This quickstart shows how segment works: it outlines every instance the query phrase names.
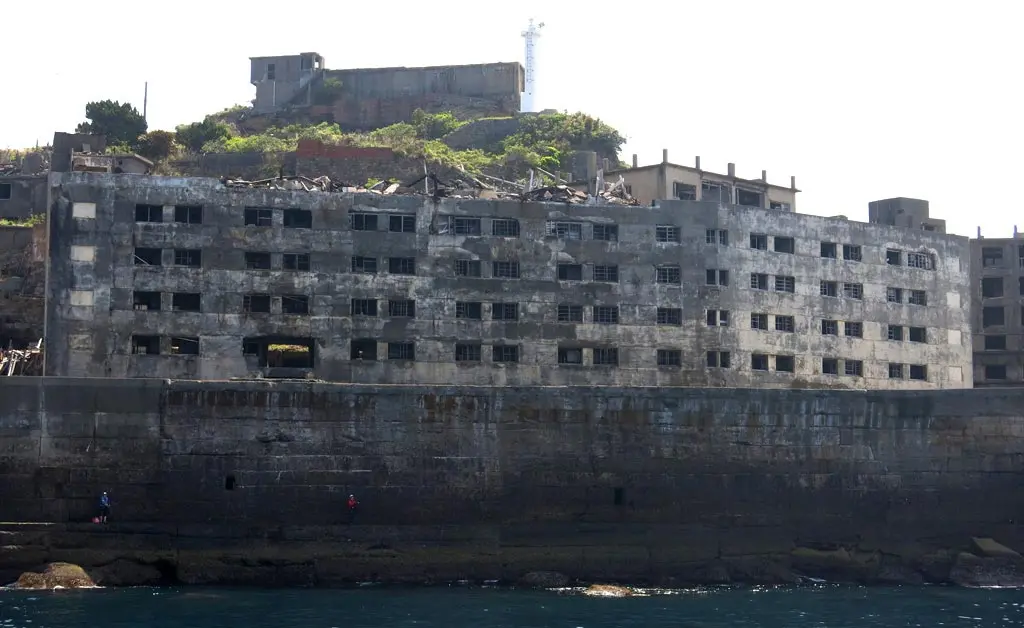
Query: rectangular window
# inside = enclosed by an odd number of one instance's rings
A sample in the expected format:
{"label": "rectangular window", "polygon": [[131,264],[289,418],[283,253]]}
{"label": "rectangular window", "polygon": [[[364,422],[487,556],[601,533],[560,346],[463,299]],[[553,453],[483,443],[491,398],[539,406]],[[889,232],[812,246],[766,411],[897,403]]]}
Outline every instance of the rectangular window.
{"label": "rectangular window", "polygon": [[670,225],[656,225],[656,241],[664,243],[673,243],[680,242],[680,231],[679,227]]}
{"label": "rectangular window", "polygon": [[518,261],[496,261],[492,263],[492,278],[501,278],[516,279],[520,278],[520,267]]}
{"label": "rectangular window", "polygon": [[582,264],[577,264],[559,263],[557,266],[557,276],[559,281],[582,281]]}
{"label": "rectangular window", "polygon": [[520,227],[518,219],[492,219],[492,235],[499,237],[519,237],[520,233]]}
{"label": "rectangular window", "polygon": [[482,277],[482,263],[478,260],[457,259],[455,262],[455,276],[472,277]]}
{"label": "rectangular window", "polygon": [[929,270],[935,270],[935,261],[933,255],[926,253],[911,253],[907,252],[907,265],[909,268],[913,268]]}
{"label": "rectangular window", "polygon": [[910,342],[925,343],[927,342],[927,332],[925,327],[908,327],[908,338]]}
{"label": "rectangular window", "polygon": [[450,235],[473,236],[478,236],[482,234],[482,220],[477,217],[470,217],[450,216],[446,216],[446,225],[442,232]]}
{"label": "rectangular window", "polygon": [[161,295],[159,292],[135,291],[133,294],[133,309],[137,311],[159,311],[161,308]]}
{"label": "rectangular window", "polygon": [[794,293],[795,291],[795,277],[791,276],[775,276],[775,290],[783,292]]}
{"label": "rectangular window", "polygon": [[750,288],[758,290],[768,290],[768,275],[761,273],[752,273],[750,277]]}
{"label": "rectangular window", "polygon": [[603,348],[599,347],[592,350],[593,360],[593,364],[596,366],[618,366],[618,348],[608,347]]}
{"label": "rectangular window", "polygon": [[247,226],[257,226],[268,227],[273,225],[273,210],[265,208],[251,208],[247,207],[244,211],[244,224]]}
{"label": "rectangular window", "polygon": [[180,205],[174,207],[175,222],[186,224],[203,224],[203,206],[190,206]]}
{"label": "rectangular window", "polygon": [[838,375],[839,371],[838,360],[834,358],[822,358],[822,374],[829,375]]}
{"label": "rectangular window", "polygon": [[593,322],[600,324],[619,324],[619,310],[617,306],[594,306],[593,311]]}
{"label": "rectangular window", "polygon": [[675,349],[657,349],[657,365],[660,367],[682,367],[682,351]]}
{"label": "rectangular window", "polygon": [[351,301],[351,316],[359,316],[376,317],[378,314],[378,304],[376,299],[365,299],[353,298]]}
{"label": "rectangular window", "polygon": [[795,360],[794,356],[786,355],[779,355],[775,357],[776,366],[775,370],[778,372],[786,372],[791,373],[795,372]]}
{"label": "rectangular window", "polygon": [[844,323],[844,335],[850,337],[863,338],[863,324],[860,322],[854,322],[848,321]]}
{"label": "rectangular window", "polygon": [[133,335],[131,339],[132,347],[132,354],[144,354],[155,355],[160,353],[160,340],[158,336],[148,335]]}
{"label": "rectangular window", "polygon": [[558,322],[583,322],[583,306],[579,305],[563,304],[559,304],[557,307],[557,318]]}
{"label": "rectangular window", "polygon": [[725,287],[729,285],[729,270],[713,269],[706,270],[706,280],[708,285],[716,285]]}
{"label": "rectangular window", "polygon": [[285,228],[312,228],[312,211],[303,209],[290,208],[283,210],[283,218],[282,223]]}
{"label": "rectangular window", "polygon": [[354,231],[378,231],[378,214],[362,213],[350,213],[350,228]]}
{"label": "rectangular window", "polygon": [[862,247],[859,245],[843,245],[843,259],[849,261],[862,262]]}
{"label": "rectangular window", "polygon": [[135,207],[135,222],[163,223],[163,207],[159,205],[137,204]]}
{"label": "rectangular window", "polygon": [[859,283],[843,283],[843,293],[846,298],[857,299],[859,300],[863,298],[863,286]]}
{"label": "rectangular window", "polygon": [[887,339],[891,341],[904,341],[904,327],[897,325],[887,325]]}
{"label": "rectangular window", "polygon": [[728,231],[726,230],[719,230],[718,234],[719,236],[719,245],[724,246],[728,246],[729,242]]}
{"label": "rectangular window", "polygon": [[364,339],[352,339],[351,344],[351,351],[350,356],[351,360],[368,361],[377,361],[377,341],[374,339]]}
{"label": "rectangular window", "polygon": [[1005,335],[988,335],[984,337],[984,349],[987,351],[999,351],[1006,350],[1007,344],[1007,340]]}
{"label": "rectangular window", "polygon": [[8,183],[0,183],[0,200],[10,200],[12,197],[12,184]]}
{"label": "rectangular window", "polygon": [[791,254],[795,254],[795,240],[791,237],[785,237],[775,236],[773,239],[774,248],[775,252]]}
{"label": "rectangular window", "polygon": [[583,227],[583,223],[575,222],[564,222],[548,221],[546,224],[546,232],[547,236],[552,236],[562,240],[582,240]]}
{"label": "rectangular window", "polygon": [[863,362],[859,360],[848,360],[844,360],[844,369],[845,375],[850,376],[863,377]]}
{"label": "rectangular window", "polygon": [[762,330],[768,330],[768,315],[765,313],[751,313],[751,329]]}
{"label": "rectangular window", "polygon": [[[1024,276],[1018,278],[1019,285],[1018,290],[1019,294],[1024,297]],[[1024,267],[1024,265],[1021,266]]]}
{"label": "rectangular window", "polygon": [[378,271],[378,261],[376,257],[353,256],[352,259],[351,268],[352,272],[357,273],[376,274]]}
{"label": "rectangular window", "polygon": [[821,322],[821,333],[824,335],[838,335],[838,323],[836,320],[824,319]]}
{"label": "rectangular window", "polygon": [[462,343],[457,343],[455,346],[455,362],[480,362],[482,359],[482,348],[480,344]]}
{"label": "rectangular window", "polygon": [[416,312],[415,301],[406,299],[388,300],[388,317],[415,318]]}
{"label": "rectangular window", "polygon": [[757,371],[768,371],[769,369],[768,355],[755,353],[751,355],[751,369]]}
{"label": "rectangular window", "polygon": [[1004,281],[1002,277],[988,277],[982,279],[981,292],[983,298],[998,298],[1004,296]]}
{"label": "rectangular window", "polygon": [[613,242],[618,241],[618,226],[613,224],[594,224],[593,229],[593,239],[599,241],[608,241]]}
{"label": "rectangular window", "polygon": [[496,363],[519,363],[519,347],[516,345],[492,345],[492,361]]}
{"label": "rectangular window", "polygon": [[696,200],[696,187],[697,186],[676,181],[673,184],[673,192],[676,199],[683,200]]}
{"label": "rectangular window", "polygon": [[838,286],[837,282],[831,281],[820,281],[820,295],[828,297],[838,297]]}
{"label": "rectangular window", "polygon": [[460,302],[456,302],[456,319],[482,320],[482,302]]}
{"label": "rectangular window", "polygon": [[1000,267],[1003,263],[1003,251],[1001,248],[993,247],[982,247],[982,267]]}
{"label": "rectangular window", "polygon": [[922,381],[927,380],[927,365],[910,365],[909,370],[910,376],[908,377],[912,380],[920,380]]}
{"label": "rectangular window", "polygon": [[984,372],[984,380],[1003,380],[1007,379],[1007,370],[1005,365],[986,365]]}
{"label": "rectangular window", "polygon": [[198,337],[170,337],[170,353],[173,355],[199,355],[199,350],[200,342]]}
{"label": "rectangular window", "polygon": [[247,252],[244,254],[246,269],[271,269],[271,254],[268,252]]}
{"label": "rectangular window", "polygon": [[243,311],[249,313],[269,313],[271,310],[271,297],[267,294],[248,294],[243,297]]}
{"label": "rectangular window", "polygon": [[820,257],[824,258],[837,259],[837,244],[830,242],[820,242]]}
{"label": "rectangular window", "polygon": [[286,314],[305,315],[310,313],[309,304],[309,297],[305,295],[282,295],[282,313]]}
{"label": "rectangular window", "polygon": [[200,293],[172,293],[172,310],[176,311],[201,312],[201,297]]}
{"label": "rectangular window", "polygon": [[[730,316],[729,311],[723,310],[706,310],[706,320],[707,326],[728,326],[729,324]],[[681,325],[681,309],[680,311],[680,323]]]}
{"label": "rectangular window", "polygon": [[619,268],[615,265],[595,265],[593,269],[593,280],[596,282],[606,282],[617,283],[619,280]]}
{"label": "rectangular window", "polygon": [[491,305],[492,320],[505,321],[517,321],[519,318],[519,310],[518,303],[496,302]]}
{"label": "rectangular window", "polygon": [[888,377],[891,379],[903,379],[904,375],[904,364],[890,363],[888,366]]}
{"label": "rectangular window", "polygon": [[982,312],[983,314],[983,327],[998,326],[1005,325],[1005,309],[1002,307],[984,307]]}
{"label": "rectangular window", "polygon": [[282,266],[284,270],[305,271],[310,271],[310,255],[303,253],[285,253],[282,257]]}
{"label": "rectangular window", "polygon": [[415,258],[409,257],[389,257],[389,273],[397,275],[416,275],[416,267]]}
{"label": "rectangular window", "polygon": [[192,267],[197,268],[202,266],[202,254],[200,250],[196,249],[176,249],[174,252],[174,265],[179,266]]}
{"label": "rectangular window", "polygon": [[765,234],[750,234],[750,248],[758,250],[768,250],[768,236]]}
{"label": "rectangular window", "polygon": [[901,252],[898,250],[888,249],[886,252],[886,261],[887,265],[897,266],[901,266]]}
{"label": "rectangular window", "polygon": [[658,266],[656,269],[656,283],[663,284],[681,285],[681,271],[679,266]]}
{"label": "rectangular window", "polygon": [[727,351],[708,351],[706,355],[706,362],[708,367],[715,368],[730,368],[731,362],[731,354]]}
{"label": "rectangular window", "polygon": [[151,266],[158,266],[162,265],[162,250],[158,248],[147,248],[135,247],[133,257],[134,265]]}
{"label": "rectangular window", "polygon": [[387,346],[388,348],[388,360],[396,360],[415,361],[415,346],[413,342],[389,342]]}
{"label": "rectangular window", "polygon": [[890,287],[886,287],[886,294],[887,302],[892,303],[903,303],[903,290],[900,288]]}
{"label": "rectangular window", "polygon": [[717,244],[717,234],[716,230],[712,229],[706,229],[706,244]]}
{"label": "rectangular window", "polygon": [[669,325],[678,326],[682,325],[682,308],[657,307],[656,321],[658,325]]}
{"label": "rectangular window", "polygon": [[912,305],[923,306],[927,306],[927,298],[926,291],[922,290],[909,290],[908,303]]}
{"label": "rectangular window", "polygon": [[791,333],[795,331],[795,317],[788,315],[775,315],[775,327],[776,331],[787,332]]}
{"label": "rectangular window", "polygon": [[415,233],[416,229],[416,215],[389,215],[389,231],[395,233]]}

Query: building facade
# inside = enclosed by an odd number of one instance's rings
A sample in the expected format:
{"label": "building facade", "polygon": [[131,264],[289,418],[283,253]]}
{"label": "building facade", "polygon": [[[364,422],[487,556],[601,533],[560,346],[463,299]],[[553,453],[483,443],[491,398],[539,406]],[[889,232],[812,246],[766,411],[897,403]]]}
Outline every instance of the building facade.
{"label": "building facade", "polygon": [[971,239],[972,267],[972,328],[976,331],[973,338],[974,352],[974,386],[1024,386],[1024,235],[1016,234],[1012,239]]}
{"label": "building facade", "polygon": [[50,174],[50,245],[45,369],[48,375],[192,378],[305,377],[344,382],[505,385],[588,385],[909,388],[969,387],[972,380],[968,303],[969,249],[967,238],[710,202],[666,201],[651,207],[602,206],[232,188],[214,180],[84,173]]}
{"label": "building facade", "polygon": [[946,229],[946,224],[945,220],[930,217],[929,203],[927,200],[899,197],[869,202],[869,222],[911,229],[945,233]]}

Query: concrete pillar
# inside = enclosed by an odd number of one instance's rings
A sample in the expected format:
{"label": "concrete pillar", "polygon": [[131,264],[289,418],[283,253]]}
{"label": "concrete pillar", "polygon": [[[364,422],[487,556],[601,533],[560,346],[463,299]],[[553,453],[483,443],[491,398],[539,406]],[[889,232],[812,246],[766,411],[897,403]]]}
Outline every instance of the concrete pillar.
{"label": "concrete pillar", "polygon": [[662,163],[668,163],[668,151],[667,149],[663,149],[663,156]]}
{"label": "concrete pillar", "polygon": [[761,180],[765,182],[767,181],[766,172],[767,171],[763,169],[761,175]]}
{"label": "concrete pillar", "polygon": [[632,157],[632,167],[637,169],[638,165],[638,158],[637,154],[633,154]]}
{"label": "concrete pillar", "polygon": [[731,177],[735,177],[735,164],[733,163],[728,163],[728,176]]}
{"label": "concrete pillar", "polygon": [[605,158],[604,158],[602,162],[604,172],[610,170],[610,163],[609,159]]}
{"label": "concrete pillar", "polygon": [[796,185],[796,181],[795,176],[791,176],[791,189],[795,190],[797,189]]}
{"label": "concrete pillar", "polygon": [[695,168],[698,170],[702,169],[701,168],[701,160],[700,156],[696,156],[695,159]]}

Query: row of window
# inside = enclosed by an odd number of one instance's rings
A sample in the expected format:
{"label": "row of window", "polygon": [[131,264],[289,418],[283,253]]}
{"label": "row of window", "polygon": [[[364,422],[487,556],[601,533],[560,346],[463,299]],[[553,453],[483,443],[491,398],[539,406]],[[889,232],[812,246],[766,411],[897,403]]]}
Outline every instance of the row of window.
{"label": "row of window", "polygon": [[[981,294],[982,298],[1000,298],[1006,296],[1004,277],[987,277],[981,279]],[[1018,278],[1018,294],[1024,297],[1024,275]]]}
{"label": "row of window", "polygon": [[[1003,247],[982,247],[982,268],[997,268],[1004,267],[1004,251]],[[1024,269],[1024,245],[1017,245],[1018,266]]]}
{"label": "row of window", "polygon": [[1005,380],[1009,379],[1008,374],[1008,369],[1006,365],[986,365],[984,368],[984,380]]}
{"label": "row of window", "polygon": [[[987,328],[1007,325],[1008,318],[1006,314],[1006,307],[1000,306],[986,306],[982,308],[982,326]],[[1020,323],[1024,326],[1024,306],[1020,306]]]}

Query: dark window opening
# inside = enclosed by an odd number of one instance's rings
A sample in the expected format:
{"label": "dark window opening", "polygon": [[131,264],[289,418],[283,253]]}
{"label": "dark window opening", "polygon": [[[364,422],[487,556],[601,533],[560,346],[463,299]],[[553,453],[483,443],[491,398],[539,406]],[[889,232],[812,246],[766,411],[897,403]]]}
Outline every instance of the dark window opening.
{"label": "dark window opening", "polygon": [[986,365],[985,367],[984,376],[986,380],[1003,380],[1007,379],[1007,370],[1005,365]]}
{"label": "dark window opening", "polygon": [[599,324],[619,324],[619,310],[618,306],[594,306],[593,311],[593,322]]}
{"label": "dark window opening", "polygon": [[520,233],[520,228],[519,221],[515,219],[492,219],[492,235],[500,237],[519,237]]}
{"label": "dark window opening", "polygon": [[456,362],[480,362],[482,359],[482,348],[480,344],[457,343],[455,346],[455,358]]}
{"label": "dark window opening", "polygon": [[694,185],[678,182],[673,182],[673,192],[676,199],[683,200],[696,200],[697,196],[696,186]]}
{"label": "dark window opening", "polygon": [[283,226],[287,228],[312,228],[312,212],[309,210],[291,208],[283,210]]}
{"label": "dark window opening", "polygon": [[273,209],[249,208],[245,208],[244,213],[244,225],[249,226],[259,226],[268,227],[273,225]]}
{"label": "dark window opening", "polygon": [[272,63],[268,63],[266,71],[266,80],[276,80],[276,66]]}
{"label": "dark window opening", "polygon": [[998,298],[1004,296],[1004,281],[1002,277],[982,278],[982,297],[987,298]]}
{"label": "dark window opening", "polygon": [[925,290],[910,290],[908,297],[908,303],[912,305],[923,306],[927,306],[927,295]]}
{"label": "dark window opening", "polygon": [[848,261],[862,262],[862,247],[859,245],[843,245],[843,258]]}
{"label": "dark window opening", "polygon": [[350,360],[369,360],[373,361],[377,360],[377,341],[374,339],[353,339],[351,342],[351,351]]}
{"label": "dark window opening", "polygon": [[389,300],[388,305],[388,315],[391,317],[415,318],[416,313],[415,302],[414,300]]}
{"label": "dark window opening", "polygon": [[791,237],[786,237],[774,236],[774,248],[775,252],[786,253],[791,254],[795,253],[795,240]]}
{"label": "dark window opening", "polygon": [[8,183],[0,183],[0,200],[10,200],[12,197],[12,184]]}
{"label": "dark window opening", "polygon": [[682,325],[682,308],[674,308],[658,307],[656,313],[656,321],[658,325],[669,325],[678,326]]}
{"label": "dark window opening", "polygon": [[408,275],[416,275],[416,269],[415,258],[409,257],[391,257],[389,260],[389,274]]}
{"label": "dark window opening", "polygon": [[999,351],[1006,350],[1007,344],[1007,339],[1005,335],[984,336],[984,349],[988,351]]}
{"label": "dark window opening", "polygon": [[250,294],[243,297],[243,311],[251,313],[269,313],[271,310],[271,297],[266,294]]}
{"label": "dark window opening", "polygon": [[1002,266],[1003,258],[1003,251],[1001,248],[993,247],[983,247],[982,252],[982,263],[983,267],[997,267]]}
{"label": "dark window opening", "polygon": [[389,231],[399,233],[414,233],[416,229],[416,215],[391,215],[389,218]]}
{"label": "dark window opening", "polygon": [[245,252],[245,261],[246,269],[271,269],[271,254],[268,252]]}
{"label": "dark window opening", "polygon": [[603,347],[599,348],[594,348],[592,353],[593,357],[593,364],[597,366],[618,366],[619,360],[618,349],[613,347]]}
{"label": "dark window opening", "polygon": [[583,306],[579,305],[561,304],[557,306],[557,318],[558,322],[583,322]]}
{"label": "dark window opening", "polygon": [[1005,325],[1005,309],[1002,307],[983,307],[983,327],[996,326]]}
{"label": "dark window opening", "polygon": [[582,264],[567,264],[561,263],[557,265],[558,279],[562,281],[582,281]]}
{"label": "dark window opening", "polygon": [[162,265],[162,250],[157,248],[140,248],[136,247],[134,251],[134,265],[147,265],[158,266]]}
{"label": "dark window opening", "polygon": [[520,278],[520,264],[516,261],[496,261],[492,263],[492,278],[505,278],[516,279]]}
{"label": "dark window opening", "polygon": [[663,367],[682,367],[682,351],[674,349],[657,349],[657,365]]}
{"label": "dark window opening", "polygon": [[615,487],[613,490],[613,504],[616,506],[620,506],[624,505],[624,488],[620,487]]}
{"label": "dark window opening", "polygon": [[838,323],[836,320],[824,319],[821,322],[821,333],[824,335],[838,335]]}
{"label": "dark window opening", "polygon": [[833,358],[822,358],[822,373],[828,375],[838,375],[839,371],[838,360]]}
{"label": "dark window opening", "polygon": [[159,205],[137,204],[135,208],[135,221],[140,222],[159,223],[163,222],[163,207]]}
{"label": "dark window opening", "polygon": [[888,377],[891,379],[902,379],[904,371],[904,365],[896,363],[889,363],[888,366]]}
{"label": "dark window opening", "polygon": [[456,318],[461,319],[482,320],[482,302],[456,302]]}
{"label": "dark window opening", "polygon": [[160,353],[160,341],[159,336],[151,335],[133,335],[131,339],[132,354],[141,354],[156,355]]}
{"label": "dark window opening", "polygon": [[247,338],[243,339],[243,353],[249,355],[258,357],[258,366],[263,367],[293,369],[310,369],[314,367],[315,349],[315,339],[306,337],[265,336]]}
{"label": "dark window opening", "polygon": [[388,342],[388,360],[398,360],[415,361],[415,346],[413,342]]}
{"label": "dark window opening", "polygon": [[202,224],[203,220],[203,206],[175,206],[175,222],[187,224]]}
{"label": "dark window opening", "polygon": [[482,277],[482,266],[480,260],[473,260],[459,259],[455,261],[455,276],[476,277]]}
{"label": "dark window opening", "polygon": [[615,265],[595,265],[593,269],[593,280],[596,282],[619,282],[619,268]]}
{"label": "dark window opening", "polygon": [[764,207],[763,197],[761,193],[740,188],[736,188],[737,204],[741,206],[760,207]]}
{"label": "dark window opening", "polygon": [[836,243],[825,242],[821,242],[820,247],[820,256],[824,258],[837,259],[837,247]]}
{"label": "dark window opening", "polygon": [[310,254],[284,253],[282,260],[282,266],[284,270],[305,271],[310,271]]}
{"label": "dark window opening", "polygon": [[373,257],[353,256],[351,266],[352,272],[359,273],[376,274],[378,270],[378,262],[377,258]]}
{"label": "dark window opening", "polygon": [[378,215],[374,214],[358,213],[352,213],[350,216],[350,226],[353,231],[376,231],[378,228]]}
{"label": "dark window opening", "polygon": [[731,354],[727,351],[708,351],[706,355],[706,362],[708,367],[715,368],[730,368],[731,362]]}
{"label": "dark window opening", "polygon": [[844,360],[844,369],[845,375],[851,376],[862,377],[863,375],[863,362],[859,360]]}
{"label": "dark window opening", "polygon": [[778,355],[780,356],[776,356],[776,372],[786,372],[791,373],[795,372],[795,360],[794,356]]}
{"label": "dark window opening", "polygon": [[519,317],[519,312],[518,303],[507,303],[497,302],[492,304],[491,310],[492,312],[492,320],[513,321],[517,321]]}
{"label": "dark window opening", "polygon": [[656,241],[665,243],[674,242],[680,242],[680,228],[672,225],[656,225]]}
{"label": "dark window opening", "polygon": [[751,359],[751,370],[766,371],[769,371],[768,360],[768,356],[763,354],[752,354]]}
{"label": "dark window opening", "polygon": [[171,337],[170,344],[171,354],[178,355],[199,355],[199,337]]}
{"label": "dark window opening", "polygon": [[201,293],[173,293],[172,298],[172,310],[177,311],[182,311],[197,312],[201,311]]}
{"label": "dark window opening", "polygon": [[768,290],[768,275],[763,273],[752,273],[750,277],[750,285],[751,289],[760,290]]}
{"label": "dark window opening", "polygon": [[441,233],[451,235],[470,235],[477,236],[482,234],[482,222],[480,218],[470,217],[447,216],[446,223],[442,229]]}
{"label": "dark window opening", "polygon": [[910,371],[910,379],[915,380],[927,380],[927,365],[910,365],[909,369]]}
{"label": "dark window opening", "polygon": [[305,295],[284,295],[282,298],[282,314],[298,314],[300,315],[309,314],[309,297]]}
{"label": "dark window opening", "polygon": [[908,327],[908,338],[910,342],[914,342],[923,343],[927,342],[927,332],[925,327]]}
{"label": "dark window opening", "polygon": [[752,234],[749,236],[750,244],[750,248],[758,250],[767,250],[768,236],[765,234]]}
{"label": "dark window opening", "polygon": [[202,254],[201,250],[195,249],[176,249],[174,252],[174,262],[176,266],[181,266],[197,268],[202,266]]}
{"label": "dark window opening", "polygon": [[837,282],[831,281],[820,281],[820,293],[822,296],[833,297],[838,297],[838,287]]}
{"label": "dark window opening", "polygon": [[887,325],[887,339],[894,341],[902,341],[904,338],[904,329],[902,326],[892,325]]}
{"label": "dark window opening", "polygon": [[236,485],[236,479],[234,475],[227,475],[224,482],[225,490],[231,491],[235,489]]}
{"label": "dark window opening", "polygon": [[593,227],[593,239],[597,241],[618,241],[618,226],[613,224],[595,224]]}
{"label": "dark window opening", "polygon": [[892,249],[886,251],[886,261],[887,265],[897,266],[901,265],[901,252],[897,250],[890,250]]}
{"label": "dark window opening", "polygon": [[563,365],[582,365],[583,361],[583,350],[578,347],[559,347],[557,357],[558,364]]}
{"label": "dark window opening", "polygon": [[516,345],[494,345],[492,348],[492,361],[496,363],[519,363],[519,347]]}
{"label": "dark window opening", "polygon": [[134,291],[133,296],[133,309],[144,311],[159,311],[161,308],[161,293],[157,292]]}
{"label": "dark window opening", "polygon": [[378,307],[377,300],[373,299],[361,299],[353,298],[351,301],[351,316],[363,316],[376,317],[378,312]]}
{"label": "dark window opening", "polygon": [[658,266],[656,269],[656,283],[664,284],[681,285],[681,270],[679,266]]}

